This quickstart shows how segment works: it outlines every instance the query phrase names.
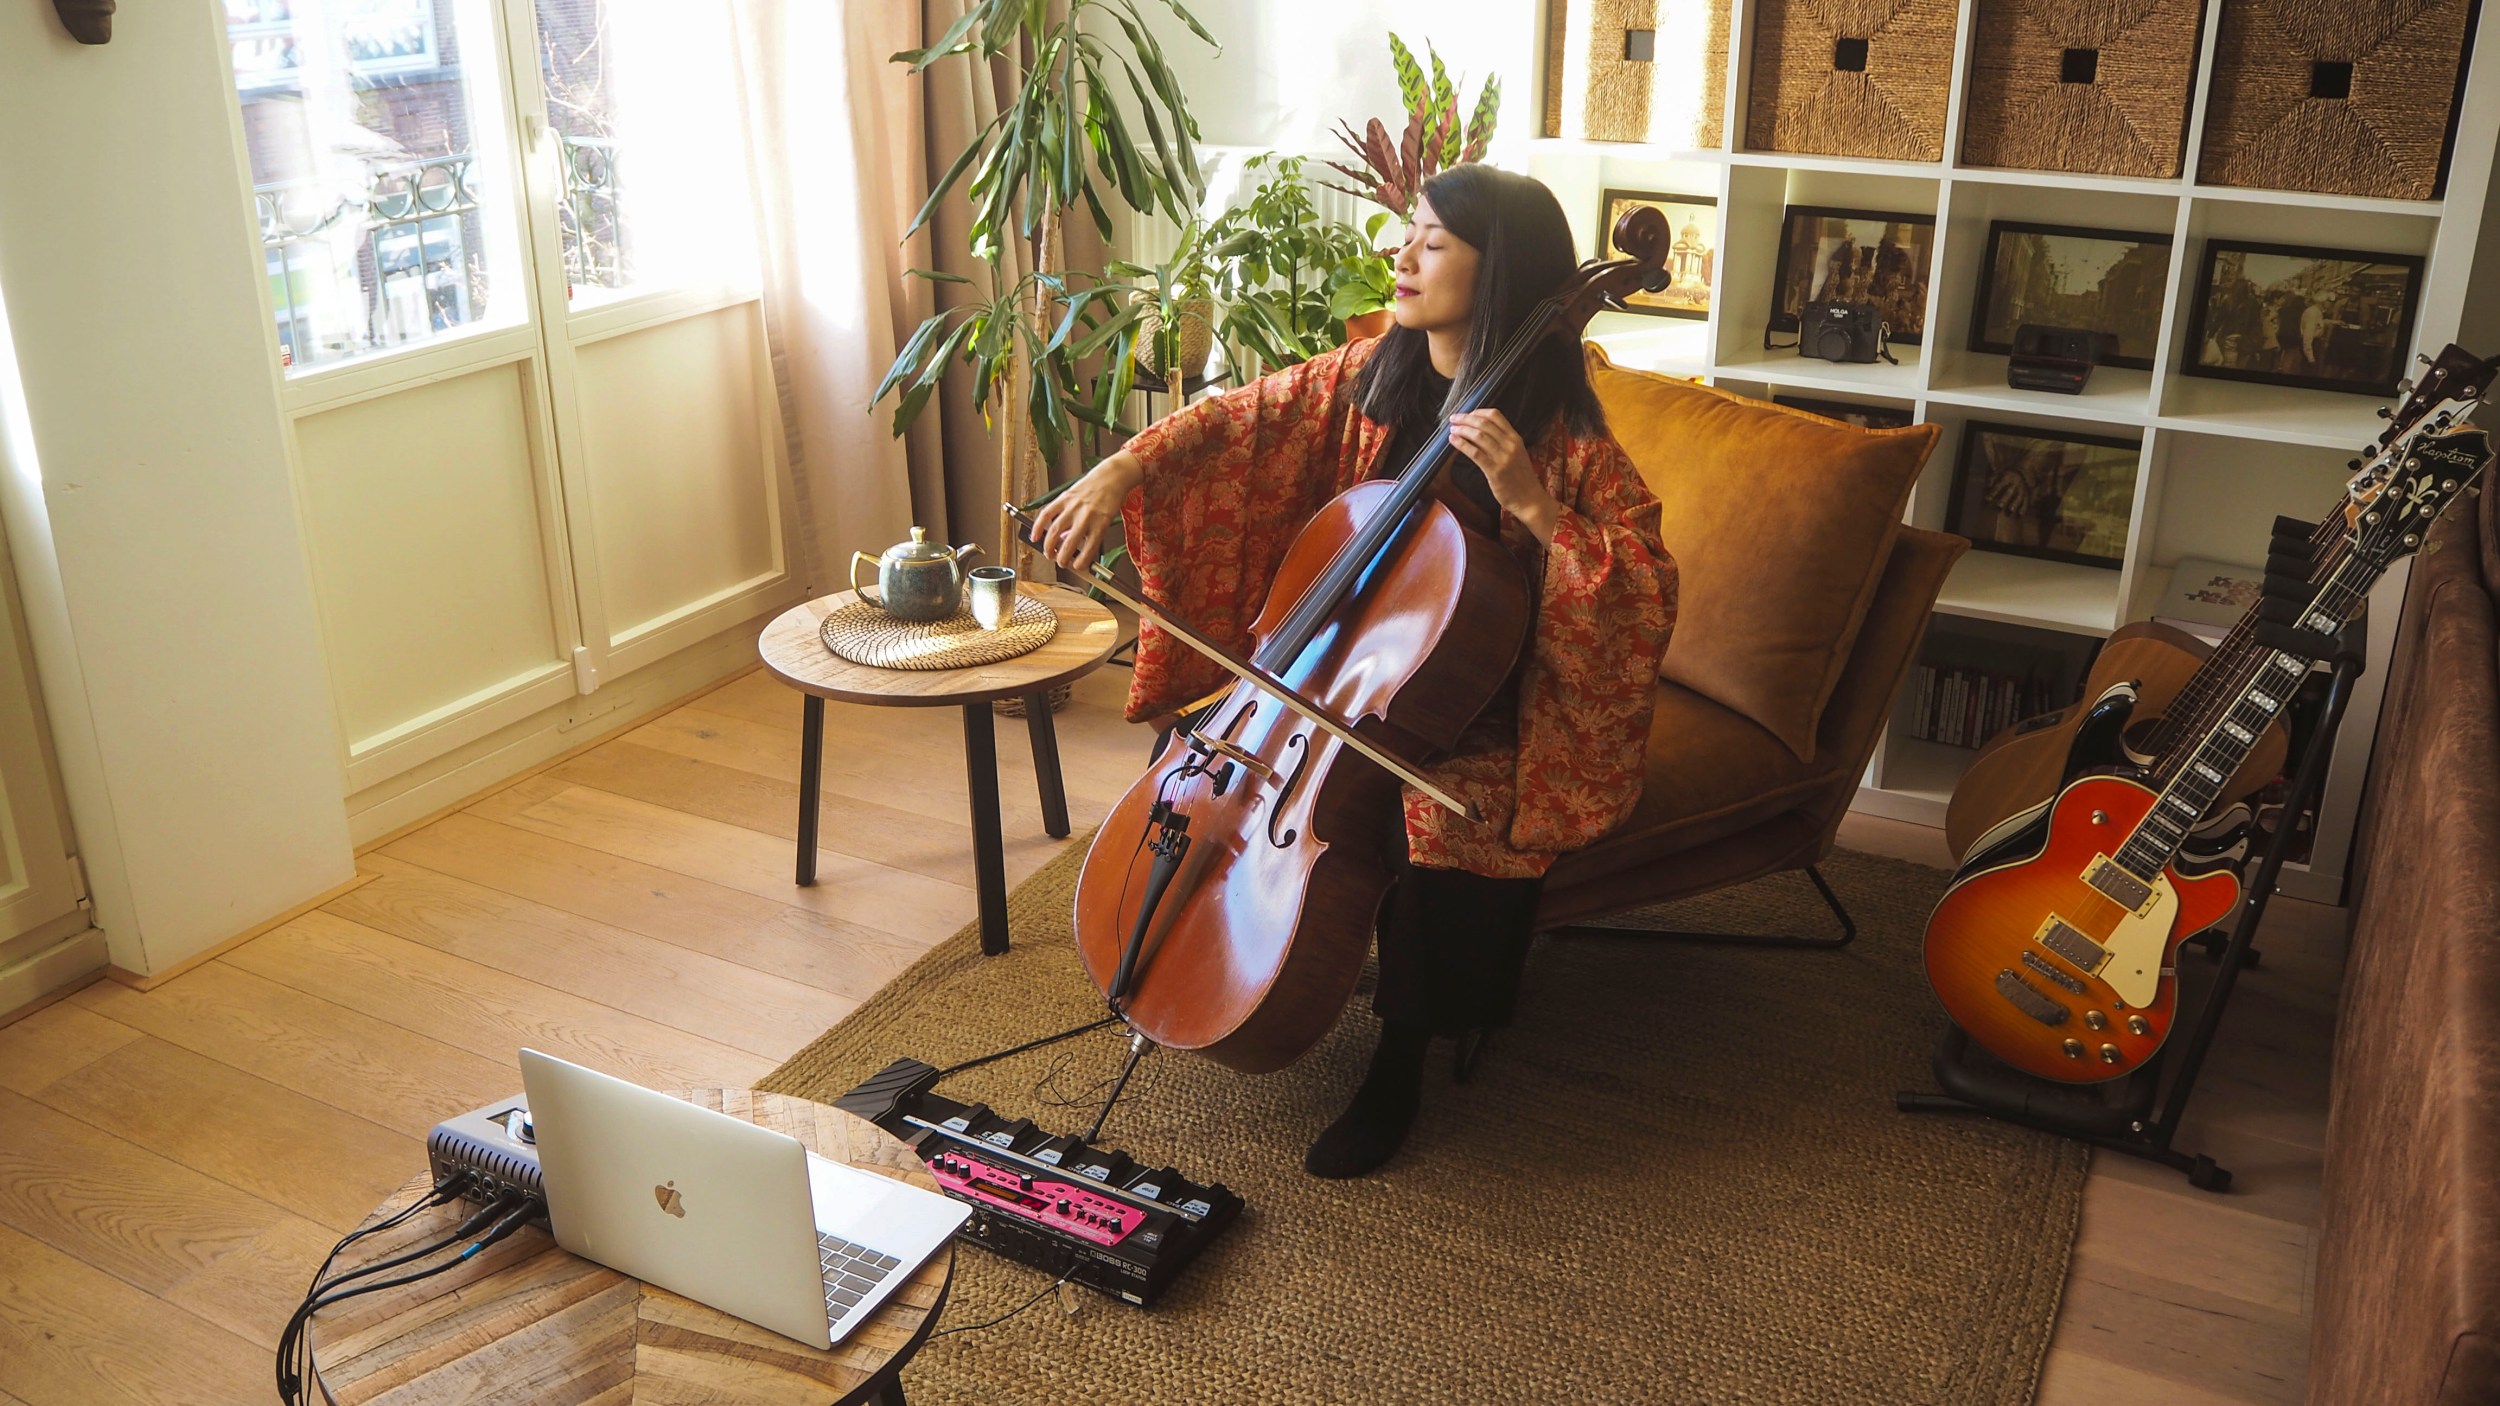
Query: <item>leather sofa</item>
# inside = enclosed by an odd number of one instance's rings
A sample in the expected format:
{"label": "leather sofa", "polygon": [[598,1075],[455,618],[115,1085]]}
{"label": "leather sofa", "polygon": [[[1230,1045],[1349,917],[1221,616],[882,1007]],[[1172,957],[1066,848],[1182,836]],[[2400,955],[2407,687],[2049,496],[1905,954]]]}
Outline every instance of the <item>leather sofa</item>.
{"label": "leather sofa", "polygon": [[2485,1406],[2500,1402],[2500,639],[2495,636],[2495,598],[2500,596],[2500,488],[2487,485],[2481,497],[2453,508],[2435,528],[2413,567],[2360,819],[2349,900],[2350,948],[2337,1026],[2325,1161],[2308,1398],[2312,1406]]}

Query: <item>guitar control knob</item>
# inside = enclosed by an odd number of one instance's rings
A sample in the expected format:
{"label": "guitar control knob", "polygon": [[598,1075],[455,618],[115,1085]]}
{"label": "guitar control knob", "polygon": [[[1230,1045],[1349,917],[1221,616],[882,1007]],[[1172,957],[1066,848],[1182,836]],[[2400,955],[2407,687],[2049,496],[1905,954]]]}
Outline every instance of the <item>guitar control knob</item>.
{"label": "guitar control knob", "polygon": [[2139,1036],[2150,1035],[2151,1029],[2148,1019],[2140,1015],[2132,1015],[2127,1018],[2126,1024],[2130,1032]]}
{"label": "guitar control knob", "polygon": [[2114,1064],[2120,1061],[2121,1053],[2115,1045],[2106,1043],[2100,1046],[2100,1057],[2103,1062],[2109,1064]]}
{"label": "guitar control knob", "polygon": [[2068,1058],[2080,1060],[2084,1057],[2085,1051],[2083,1043],[2079,1040],[2070,1038],[2063,1042],[2063,1052]]}
{"label": "guitar control knob", "polygon": [[2105,1014],[2097,1010],[2090,1010],[2085,1013],[2084,1020],[2087,1028],[2096,1031],[2104,1029],[2108,1023]]}

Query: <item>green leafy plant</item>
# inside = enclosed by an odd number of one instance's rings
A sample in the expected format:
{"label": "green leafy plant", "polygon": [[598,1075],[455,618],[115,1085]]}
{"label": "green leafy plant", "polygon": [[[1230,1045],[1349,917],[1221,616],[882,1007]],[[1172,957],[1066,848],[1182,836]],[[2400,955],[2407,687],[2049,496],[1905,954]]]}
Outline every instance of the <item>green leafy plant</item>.
{"label": "green leafy plant", "polygon": [[[892,56],[918,73],[945,59],[971,64],[973,82],[987,84],[994,66],[1004,64],[1015,78],[1013,95],[952,160],[911,224],[918,231],[960,183],[971,206],[970,251],[990,267],[990,297],[939,312],[914,330],[878,388],[875,403],[895,395],[894,434],[901,435],[922,410],[951,363],[971,368],[975,403],[986,419],[1020,365],[1030,373],[1024,413],[1044,462],[1056,462],[1080,421],[1106,425],[1132,381],[1127,366],[1141,312],[1130,288],[1096,273],[1054,267],[1057,226],[1080,205],[1106,238],[1114,231],[1108,201],[1187,222],[1202,192],[1194,144],[1198,129],[1158,41],[1146,25],[1141,5],[1159,3],[1211,47],[1216,41],[1178,0],[1068,0],[1066,16],[1053,21],[1047,0],[977,0],[933,45]],[[1011,238],[1026,246],[1030,272],[1007,280],[1000,266]],[[1087,376],[1080,364],[1099,353],[1112,359],[1108,375]],[[1140,143],[1118,98],[1125,91],[1146,139]],[[911,271],[936,282],[969,283],[969,279],[933,270]]]}
{"label": "green leafy plant", "polygon": [[1424,182],[1444,168],[1481,159],[1497,126],[1500,101],[1499,75],[1488,76],[1463,127],[1459,116],[1462,82],[1452,82],[1442,60],[1427,40],[1431,71],[1428,79],[1403,41],[1393,32],[1387,37],[1407,119],[1401,139],[1392,146],[1386,126],[1375,117],[1359,135],[1348,122],[1340,122],[1336,135],[1362,165],[1358,167],[1332,161],[1327,165],[1360,185],[1331,187],[1359,197],[1371,199],[1402,219],[1409,217]]}
{"label": "green leafy plant", "polygon": [[1385,306],[1392,289],[1387,263],[1373,248],[1392,216],[1376,213],[1362,228],[1321,217],[1313,201],[1302,158],[1267,153],[1250,159],[1247,171],[1267,174],[1247,198],[1210,223],[1203,244],[1217,270],[1216,290],[1221,303],[1219,330],[1231,362],[1238,366],[1254,361],[1270,369],[1295,364],[1344,343],[1344,319]]}

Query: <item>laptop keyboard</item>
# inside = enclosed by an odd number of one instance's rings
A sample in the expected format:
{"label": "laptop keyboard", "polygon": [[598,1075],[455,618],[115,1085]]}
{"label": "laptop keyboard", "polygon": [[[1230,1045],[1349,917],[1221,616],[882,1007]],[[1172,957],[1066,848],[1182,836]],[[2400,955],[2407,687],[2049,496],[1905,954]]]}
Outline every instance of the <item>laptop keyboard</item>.
{"label": "laptop keyboard", "polygon": [[821,1232],[818,1236],[829,1320],[837,1324],[900,1267],[899,1259]]}

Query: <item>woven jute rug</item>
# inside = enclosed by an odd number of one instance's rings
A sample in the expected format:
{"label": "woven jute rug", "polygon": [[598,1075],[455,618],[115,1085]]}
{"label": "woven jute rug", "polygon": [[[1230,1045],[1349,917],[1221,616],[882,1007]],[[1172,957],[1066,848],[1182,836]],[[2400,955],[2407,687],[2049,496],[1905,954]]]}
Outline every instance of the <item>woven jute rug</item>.
{"label": "woven jute rug", "polygon": [[[996,1327],[931,1340],[904,1375],[916,1406],[1118,1403],[1996,1403],[2028,1401],[2047,1344],[2076,1226],[2087,1156],[2071,1143],[1995,1123],[1897,1114],[1890,1095],[1927,1084],[1926,1058],[1942,1018],[1919,974],[1920,928],[1945,876],[1917,865],[1842,852],[1823,869],[1861,924],[1856,945],[1839,952],[1750,949],[1625,937],[1542,939],[1531,960],[1518,1020],[1491,1043],[1473,1080],[1453,1084],[1446,1046],[1436,1046],[1422,1120],[1399,1158],[1367,1180],[1324,1183],[1299,1171],[1302,1150],[1351,1093],[1377,1030],[1361,997],[1325,1041],[1288,1070],[1255,1079],[1174,1051],[1148,1055],[1102,1140],[1243,1195],[1245,1214],[1151,1311],[1068,1287]],[[1102,1009],[1070,946],[1069,912],[1081,841],[1012,894],[1013,952],[985,960],[967,926],[767,1079],[765,1088],[830,1101],[899,1055],[946,1065],[1080,1023]],[[942,1091],[1079,1135],[1126,1045],[1110,1030],[949,1078]],[[1831,921],[1800,874],[1642,915],[1692,929],[1823,932]],[[966,1247],[944,1323],[981,1324],[1048,1288],[1049,1277]]]}

